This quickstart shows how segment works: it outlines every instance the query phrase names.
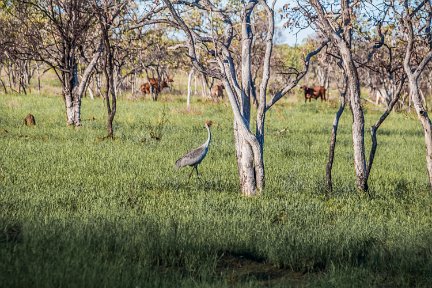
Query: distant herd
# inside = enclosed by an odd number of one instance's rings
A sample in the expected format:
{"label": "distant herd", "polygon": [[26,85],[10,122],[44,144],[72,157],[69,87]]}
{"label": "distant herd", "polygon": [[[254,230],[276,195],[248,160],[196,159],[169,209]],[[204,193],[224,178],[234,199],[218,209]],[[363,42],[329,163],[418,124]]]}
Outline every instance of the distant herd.
{"label": "distant herd", "polygon": [[[161,92],[165,88],[170,88],[169,83],[175,82],[172,77],[168,76],[166,79],[148,78],[148,82],[145,83],[140,86],[140,91],[144,94],[152,94],[152,92],[157,94]],[[326,88],[323,86],[315,86],[311,87],[305,86],[300,86],[300,89],[304,91],[305,103],[306,103],[308,99],[310,103],[312,99],[321,99],[321,101],[325,101],[329,99],[326,95]],[[221,82],[220,84],[216,84],[211,87],[210,93],[211,97],[215,100],[221,98],[223,99],[224,95],[224,91],[225,87]]]}
{"label": "distant herd", "polygon": [[[159,81],[157,78],[149,78],[147,83],[142,84],[140,87],[140,91],[144,94],[151,94],[152,92],[159,93],[165,88],[169,88],[170,87],[168,83],[174,82],[173,78],[167,76],[167,79]],[[300,89],[304,91],[305,103],[306,103],[308,99],[310,103],[312,98],[316,99],[320,98],[322,102],[328,100],[326,97],[326,90],[324,86],[316,86],[310,87],[304,86],[300,86]],[[216,101],[220,98],[223,99],[224,95],[223,89],[225,89],[224,84],[220,83],[218,84],[214,84],[211,89],[211,96],[214,101]],[[36,121],[34,116],[32,114],[28,114],[23,121],[26,126],[32,126],[36,125]]]}

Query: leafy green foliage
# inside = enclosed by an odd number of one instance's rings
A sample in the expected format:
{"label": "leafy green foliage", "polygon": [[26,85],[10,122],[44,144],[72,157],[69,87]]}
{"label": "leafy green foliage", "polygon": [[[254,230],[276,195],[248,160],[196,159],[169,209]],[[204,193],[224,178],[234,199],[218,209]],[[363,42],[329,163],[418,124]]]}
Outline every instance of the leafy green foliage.
{"label": "leafy green foliage", "polygon": [[[432,262],[432,196],[428,191],[422,134],[416,120],[409,115],[393,114],[379,131],[380,144],[370,182],[371,197],[355,193],[349,112],[342,117],[334,166],[335,193],[328,198],[324,196],[323,182],[330,129],[335,108],[319,102],[293,105],[283,101],[269,112],[265,154],[267,183],[265,195],[250,199],[239,195],[232,134],[232,117],[227,103],[218,104],[194,102],[192,106],[202,113],[184,114],[185,102],[172,98],[170,103],[120,100],[115,124],[118,137],[112,141],[97,141],[105,132],[105,111],[102,100],[83,100],[83,127],[76,129],[64,126],[63,100],[59,97],[2,96],[0,102],[0,285],[6,287],[197,287],[223,287],[356,286],[361,287],[380,286],[432,286]],[[200,167],[201,179],[192,178],[188,183],[188,169],[174,170],[174,161],[185,152],[203,142],[207,136],[203,124],[206,119],[214,120],[213,139],[208,156]],[[166,104],[166,123],[162,140],[142,143],[141,133],[149,122],[154,123]],[[25,127],[21,120],[30,112],[36,116],[36,127]],[[372,123],[379,113],[367,110],[367,119]]]}

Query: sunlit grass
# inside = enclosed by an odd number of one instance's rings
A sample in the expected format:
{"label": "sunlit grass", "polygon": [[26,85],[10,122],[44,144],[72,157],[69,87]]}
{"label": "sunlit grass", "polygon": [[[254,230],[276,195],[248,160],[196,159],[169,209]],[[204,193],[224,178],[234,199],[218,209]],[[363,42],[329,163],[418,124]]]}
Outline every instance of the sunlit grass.
{"label": "sunlit grass", "polygon": [[[432,286],[432,197],[428,190],[422,132],[414,116],[403,114],[392,114],[379,131],[379,146],[370,182],[371,197],[355,192],[351,134],[351,116],[348,109],[343,116],[339,134],[334,171],[335,191],[328,199],[324,195],[324,173],[334,106],[318,102],[293,104],[286,100],[276,106],[267,115],[265,156],[267,188],[263,196],[249,199],[239,195],[232,131],[232,116],[228,104],[207,102],[194,98],[192,113],[186,113],[184,97],[166,95],[157,103],[146,100],[131,101],[120,99],[115,124],[115,141],[104,141],[106,113],[102,99],[83,99],[83,126],[77,129],[66,126],[62,98],[30,96],[0,96],[0,287],[155,287],[292,286]],[[203,124],[206,119],[214,120],[213,138],[208,155],[200,167],[201,179],[188,179],[189,169],[174,170],[175,160],[207,139]],[[167,121],[158,142],[149,133],[162,117],[165,108]],[[35,114],[36,127],[24,127],[23,120],[28,113]],[[368,109],[366,116],[369,127],[380,114]]]}

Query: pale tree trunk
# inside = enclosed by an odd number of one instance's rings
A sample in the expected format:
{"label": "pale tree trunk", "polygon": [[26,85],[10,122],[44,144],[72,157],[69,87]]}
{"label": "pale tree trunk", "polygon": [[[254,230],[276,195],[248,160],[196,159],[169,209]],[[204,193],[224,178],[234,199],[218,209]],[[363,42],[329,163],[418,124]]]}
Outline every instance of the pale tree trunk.
{"label": "pale tree trunk", "polygon": [[251,196],[260,195],[264,188],[264,181],[265,177],[264,170],[264,163],[263,154],[260,152],[263,150],[258,141],[255,135],[251,134],[250,131],[245,130],[244,123],[240,124],[234,121],[234,134],[238,169],[241,193],[245,196]]}
{"label": "pale tree trunk", "polygon": [[[428,93],[429,96],[432,96],[432,85],[431,81],[425,80],[427,81]],[[426,76],[426,79],[432,79],[432,70],[430,70],[428,76]]]}
{"label": "pale tree trunk", "polygon": [[66,72],[62,71],[61,75],[63,86],[63,95],[65,104],[67,121],[67,125],[81,126],[81,100],[83,95],[92,71],[96,65],[99,58],[101,54],[103,49],[102,44],[100,44],[97,51],[93,54],[93,58],[84,71],[81,82],[78,84],[78,78],[77,65],[74,60],[72,55],[70,60],[65,60],[66,64],[70,63],[74,63],[70,69]]}
{"label": "pale tree trunk", "polygon": [[419,90],[418,81],[413,77],[409,77],[408,81],[410,93],[410,97],[412,100],[413,105],[416,111],[418,117],[423,129],[426,149],[426,163],[429,179],[430,188],[432,189],[432,125],[430,119],[426,110],[423,104],[421,96]]}
{"label": "pale tree trunk", "polygon": [[105,97],[102,92],[101,88],[102,86],[102,82],[101,75],[100,73],[96,73],[95,75],[95,79],[94,81],[96,82],[94,82],[96,86],[96,94],[100,97],[104,98]]}
{"label": "pale tree trunk", "polygon": [[339,47],[343,61],[344,69],[347,76],[348,93],[353,120],[352,127],[352,131],[354,154],[354,164],[356,176],[356,185],[359,190],[364,192],[368,190],[366,166],[365,148],[364,139],[364,127],[365,123],[364,119],[364,115],[361,103],[360,92],[360,84],[357,69],[354,64],[350,50],[343,41],[339,46]]}
{"label": "pale tree trunk", "polygon": [[191,68],[191,69],[188,75],[188,85],[187,102],[187,111],[190,111],[191,96],[192,92],[192,77],[194,73],[194,68]]}
{"label": "pale tree trunk", "polygon": [[205,80],[204,76],[205,77],[206,76],[201,75],[201,93],[203,98],[207,98],[208,97],[207,92],[207,88]]}
{"label": "pale tree trunk", "polygon": [[[327,64],[326,68],[324,84],[325,89],[327,90],[329,89],[330,81],[330,66],[331,65]],[[329,98],[328,91],[326,97],[328,100]]]}
{"label": "pale tree trunk", "polygon": [[207,98],[211,98],[211,90],[209,86],[208,80],[205,75],[206,74],[201,73],[202,87],[202,97]]}
{"label": "pale tree trunk", "polygon": [[[72,108],[73,120],[72,124],[76,126],[81,126],[81,101],[91,75],[92,71],[96,65],[102,53],[103,49],[102,44],[100,44],[97,51],[93,54],[93,58],[84,71],[81,82],[73,88],[72,93],[72,102],[73,106]],[[78,75],[73,76],[78,80]],[[74,69],[74,73],[77,73],[76,69]]]}
{"label": "pale tree trunk", "polygon": [[381,97],[382,97],[381,93],[379,89],[374,88],[371,90],[371,94],[372,92],[375,96],[375,105],[378,106],[380,102]]}
{"label": "pale tree trunk", "polygon": [[[242,35],[241,75],[242,85],[241,97],[238,97],[240,106],[240,111],[242,119],[248,131],[250,128],[250,114],[251,110],[250,101],[252,85],[251,51],[252,39],[251,19],[250,18],[255,5],[254,3],[250,3],[243,8]],[[242,124],[235,120],[234,127],[234,134],[236,146],[236,151],[240,183],[240,187],[243,195],[248,196],[252,196],[261,192],[262,187],[257,187],[256,175],[255,166],[255,160],[261,161],[261,159],[254,159],[253,146],[254,144],[247,141],[246,136],[247,131],[242,131],[239,126]]]}
{"label": "pale tree trunk", "polygon": [[89,87],[87,87],[89,94],[90,99],[93,100],[94,100],[94,94],[91,88]]}
{"label": "pale tree trunk", "polygon": [[240,189],[243,196],[252,196],[259,195],[264,188],[264,164],[262,150],[256,136],[252,134],[246,124],[245,119],[241,114],[239,110],[235,109],[236,105],[235,95],[227,79],[224,84],[227,90],[228,98],[232,104],[234,115],[234,135],[237,161],[240,184]]}
{"label": "pale tree trunk", "polygon": [[252,196],[257,194],[257,188],[255,176],[254,162],[254,157],[251,145],[247,141],[244,136],[239,129],[238,124],[234,121],[234,134],[236,150],[236,156],[237,160],[239,177],[240,181],[240,186],[242,194],[246,196]]}
{"label": "pale tree trunk", "polygon": [[342,61],[343,68],[347,78],[348,92],[349,101],[353,119],[352,130],[354,157],[354,164],[356,176],[356,187],[361,191],[367,191],[368,187],[367,183],[366,162],[364,140],[364,116],[360,96],[360,85],[358,73],[352,55],[351,47],[352,33],[351,13],[352,9],[351,4],[349,0],[342,0],[340,4],[341,6],[341,15],[342,31],[336,31],[329,19],[321,4],[318,0],[311,0],[311,3],[318,15],[318,20],[323,29],[323,32],[333,39],[332,42],[338,47]]}
{"label": "pale tree trunk", "polygon": [[360,101],[360,93],[359,89],[356,92],[356,88],[360,87],[349,81],[350,85],[350,104],[353,118],[352,131],[354,154],[354,163],[356,175],[356,184],[358,189],[362,191],[368,191],[366,168],[365,146],[364,143],[364,127],[365,123],[363,110]]}
{"label": "pale tree trunk", "polygon": [[[432,125],[426,109],[425,109],[420,92],[420,88],[418,82],[421,75],[430,61],[432,60],[432,46],[431,48],[414,70],[412,67],[411,59],[414,48],[414,42],[415,38],[414,29],[415,24],[412,21],[413,15],[406,2],[405,3],[405,9],[408,16],[404,20],[407,42],[404,61],[404,70],[408,78],[409,98],[413,105],[423,129],[426,149],[426,163],[429,179],[429,187],[432,191]],[[431,22],[432,13],[429,13],[429,26]],[[423,6],[418,6],[414,11],[418,11]],[[429,37],[432,38],[432,32],[429,30]],[[419,5],[424,5],[428,1],[424,1]],[[432,10],[429,2],[428,10]]]}
{"label": "pale tree trunk", "polygon": [[364,134],[364,127],[365,123],[360,94],[360,83],[357,68],[355,65],[351,50],[352,32],[351,13],[350,0],[341,0],[342,14],[342,20],[345,26],[343,36],[343,40],[335,33],[333,36],[337,43],[346,75],[347,83],[348,87],[347,88],[353,120],[352,127],[353,146],[354,154],[354,164],[356,176],[356,183],[357,189],[363,192],[367,192],[368,188],[367,179],[367,170],[365,153]]}
{"label": "pale tree trunk", "polygon": [[197,95],[197,76],[198,75],[194,74],[194,95]]}
{"label": "pale tree trunk", "polygon": [[68,88],[70,87],[66,87],[63,89],[63,93],[66,111],[67,123],[67,125],[74,125],[74,115],[73,102],[72,91]]}
{"label": "pale tree trunk", "polygon": [[428,107],[426,98],[422,90],[420,89],[419,88],[420,97],[421,95],[422,102],[426,111],[428,110]]}
{"label": "pale tree trunk", "polygon": [[322,63],[317,69],[317,75],[320,86],[321,85],[328,89],[329,85],[329,65],[324,63]]}

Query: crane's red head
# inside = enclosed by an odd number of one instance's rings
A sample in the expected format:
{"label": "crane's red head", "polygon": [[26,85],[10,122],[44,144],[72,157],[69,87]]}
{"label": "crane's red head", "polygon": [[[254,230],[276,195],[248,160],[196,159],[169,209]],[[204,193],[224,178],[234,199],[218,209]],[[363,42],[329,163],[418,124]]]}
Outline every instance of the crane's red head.
{"label": "crane's red head", "polygon": [[205,124],[207,127],[211,127],[213,123],[211,120],[207,120],[206,119]]}

